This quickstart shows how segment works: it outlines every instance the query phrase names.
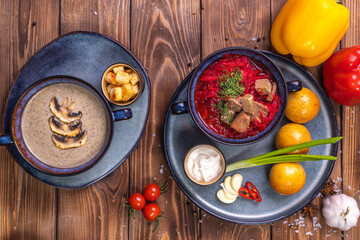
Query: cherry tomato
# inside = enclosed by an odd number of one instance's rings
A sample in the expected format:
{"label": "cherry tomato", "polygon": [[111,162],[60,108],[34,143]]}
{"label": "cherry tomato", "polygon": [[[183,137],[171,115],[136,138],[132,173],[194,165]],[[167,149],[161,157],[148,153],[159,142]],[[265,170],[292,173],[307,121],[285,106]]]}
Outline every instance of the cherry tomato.
{"label": "cherry tomato", "polygon": [[136,210],[140,210],[143,209],[146,203],[146,201],[144,197],[141,193],[135,193],[131,195],[130,194],[129,201],[128,199],[130,205]]}
{"label": "cherry tomato", "polygon": [[161,191],[160,187],[156,184],[154,183],[150,183],[152,184],[148,184],[144,189],[143,194],[146,200],[149,201],[154,201],[160,196],[161,192]]}
{"label": "cherry tomato", "polygon": [[155,203],[149,203],[144,207],[143,211],[143,215],[145,219],[149,221],[153,221],[159,216],[160,212],[160,207]]}

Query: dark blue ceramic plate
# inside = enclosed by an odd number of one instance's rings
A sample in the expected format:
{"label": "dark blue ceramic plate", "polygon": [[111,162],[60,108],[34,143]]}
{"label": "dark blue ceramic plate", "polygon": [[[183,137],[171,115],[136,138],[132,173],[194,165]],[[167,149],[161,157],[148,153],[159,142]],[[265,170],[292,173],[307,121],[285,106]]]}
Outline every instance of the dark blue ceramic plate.
{"label": "dark blue ceramic plate", "polygon": [[[218,143],[206,136],[196,125],[189,113],[180,115],[170,115],[170,107],[166,117],[164,137],[166,157],[171,171],[176,182],[188,197],[202,209],[222,219],[243,224],[260,224],[275,221],[286,217],[298,211],[315,197],[326,182],[333,168],[334,162],[330,161],[306,162],[301,163],[306,171],[306,182],[304,187],[299,193],[289,196],[280,195],[273,190],[269,184],[268,177],[271,166],[260,166],[226,173],[217,183],[207,186],[201,186],[194,183],[187,177],[183,167],[183,163],[186,153],[191,147],[201,144],[210,144],[220,149],[229,163],[275,150],[275,136],[280,127],[289,121],[285,117],[273,132],[258,142],[244,146],[230,146]],[[272,53],[264,51],[263,53],[276,63],[282,72],[286,81],[301,80],[304,87],[309,88],[317,94],[321,103],[321,110],[315,119],[308,123],[304,124],[310,132],[313,140],[337,136],[337,125],[334,110],[327,96],[314,78],[300,66],[287,59]],[[237,173],[243,174],[244,182],[251,181],[259,190],[263,199],[260,203],[239,197],[233,204],[224,204],[217,199],[216,193],[220,188],[219,184],[223,181],[225,177]],[[173,98],[171,103],[187,101],[187,92],[191,73],[179,87]],[[337,145],[311,147],[310,154],[337,155]]]}
{"label": "dark blue ceramic plate", "polygon": [[[9,135],[11,132],[11,120],[15,105],[21,95],[30,85],[39,80],[48,77],[56,75],[66,75],[82,79],[94,87],[101,93],[101,78],[103,73],[110,65],[120,62],[126,63],[138,69],[139,73],[143,75],[145,82],[144,90],[137,100],[126,108],[132,108],[133,115],[132,119],[114,123],[114,129],[112,141],[108,150],[101,160],[93,167],[79,174],[71,176],[55,176],[44,173],[34,168],[30,165],[22,158],[14,144],[8,146],[8,149],[19,164],[29,173],[40,180],[51,185],[62,188],[69,188],[73,189],[85,187],[99,180],[107,175],[120,166],[136,147],[144,131],[149,114],[150,94],[150,84],[148,76],[145,70],[141,64],[131,52],[118,42],[106,36],[97,33],[89,32],[73,32],[56,39],[48,44],[33,56],[24,66],[21,70],[9,96],[5,112],[4,125],[4,135]],[[122,109],[110,104],[113,110]]]}

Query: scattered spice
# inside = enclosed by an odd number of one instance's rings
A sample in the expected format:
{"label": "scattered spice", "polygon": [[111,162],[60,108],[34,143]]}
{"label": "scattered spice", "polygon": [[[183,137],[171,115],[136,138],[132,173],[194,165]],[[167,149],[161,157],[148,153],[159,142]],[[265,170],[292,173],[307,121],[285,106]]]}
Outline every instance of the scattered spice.
{"label": "scattered spice", "polygon": [[320,192],[322,193],[325,198],[326,198],[330,195],[334,195],[338,192],[335,191],[335,183],[331,177]]}
{"label": "scattered spice", "polygon": [[34,21],[33,23],[32,21],[32,25],[34,28],[37,24],[38,23]]}
{"label": "scattered spice", "polygon": [[312,208],[310,204],[307,205],[300,211],[303,215],[304,217],[309,216],[309,217],[312,221],[314,217],[314,213],[316,211]]}

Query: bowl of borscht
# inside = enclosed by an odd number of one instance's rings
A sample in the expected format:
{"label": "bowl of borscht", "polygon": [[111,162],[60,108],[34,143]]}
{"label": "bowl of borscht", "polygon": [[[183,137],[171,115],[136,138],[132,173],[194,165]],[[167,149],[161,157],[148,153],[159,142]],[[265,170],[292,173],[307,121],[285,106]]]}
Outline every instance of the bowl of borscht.
{"label": "bowl of borscht", "polygon": [[252,143],[261,139],[269,134],[277,125],[283,116],[287,101],[288,91],[297,91],[301,89],[301,82],[297,81],[292,81],[286,83],[280,70],[271,60],[259,51],[242,47],[233,47],[219,50],[213,53],[203,60],[194,71],[189,87],[188,94],[188,101],[187,106],[195,122],[202,131],[211,138],[217,141],[225,144],[236,145]]}

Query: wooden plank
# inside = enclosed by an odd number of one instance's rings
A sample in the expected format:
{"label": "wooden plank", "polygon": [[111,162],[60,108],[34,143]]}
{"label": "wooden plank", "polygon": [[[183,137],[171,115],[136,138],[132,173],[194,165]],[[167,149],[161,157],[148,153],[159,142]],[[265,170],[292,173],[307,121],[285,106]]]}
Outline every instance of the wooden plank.
{"label": "wooden plank", "polygon": [[[128,193],[129,159],[116,170],[111,175],[87,188],[75,191],[59,190],[58,203],[58,231],[57,235],[59,239],[128,239],[128,217],[127,210],[124,206]],[[88,1],[62,0],[61,5],[61,34],[73,31],[81,30],[96,31],[107,35],[119,41],[129,48],[130,45],[130,0],[125,1],[115,0],[98,1],[94,0]]]}
{"label": "wooden plank", "polygon": [[252,48],[270,50],[270,0],[259,0],[253,1],[249,0],[233,1],[224,1],[220,2],[215,0],[206,0],[202,2],[202,56],[203,58],[215,51],[222,48],[232,46],[240,46]]}
{"label": "wooden plank", "polygon": [[[4,146],[0,150],[0,222],[0,239],[54,239],[56,231],[56,189],[42,183],[26,173],[15,161],[6,150]],[[22,65],[39,49],[58,34],[58,17],[59,1],[14,1],[0,0],[0,32],[1,36],[0,47],[0,70],[1,76],[0,103],[0,116],[3,120],[6,102],[11,86],[16,78]]]}
{"label": "wooden plank", "polygon": [[[270,0],[257,0],[225,1],[207,0],[202,2],[202,56],[203,58],[215,51],[224,47],[237,46],[242,46],[257,49],[261,49],[270,50],[270,45],[269,31],[270,23]],[[201,227],[201,237],[204,239],[212,239],[215,235],[217,239],[270,239],[271,232],[270,229],[270,224],[251,226],[240,225],[227,222],[211,216],[207,220],[202,222]]]}
{"label": "wooden plank", "polygon": [[[322,203],[323,199],[317,196],[309,205],[315,210],[314,215],[317,219],[317,221],[321,224],[321,228],[314,228],[312,220],[308,217],[304,217],[304,222],[305,228],[295,224],[295,220],[298,221],[300,217],[303,217],[303,215],[299,213],[296,214],[283,220],[281,220],[273,224],[272,233],[272,239],[303,239],[310,236],[305,235],[307,234],[311,234],[313,239],[341,239],[341,231],[334,232],[327,226],[321,213]],[[336,163],[332,173],[331,178],[339,182],[336,184],[341,188],[341,168],[341,155],[339,150],[338,155],[339,159]],[[280,11],[282,7],[286,2],[286,0],[279,1],[272,1],[272,23]],[[310,68],[306,68],[317,80],[321,82],[322,78],[322,73],[323,63],[322,65]],[[342,122],[341,121],[341,110],[339,105],[334,102],[333,101],[333,105],[335,110],[338,123]],[[340,133],[342,131],[339,124],[338,128]]]}
{"label": "wooden plank", "polygon": [[[171,99],[177,87],[194,66],[199,63],[200,55],[200,1],[185,0],[181,1],[158,1],[132,0],[131,50],[138,57],[148,71],[151,81],[152,94],[151,99],[151,108],[148,125],[140,145],[136,151],[135,157],[130,163],[130,193],[139,192],[150,182],[162,179],[169,180],[171,175],[165,160],[163,144],[163,130],[166,113]],[[165,218],[161,218],[159,228],[151,235],[154,223],[145,222],[140,212],[136,213],[136,221],[130,219],[129,228],[129,239],[195,239],[198,234],[198,213],[194,206],[186,200],[184,194],[180,191],[175,182],[171,181],[167,193],[163,195],[156,201],[164,213]]]}
{"label": "wooden plank", "polygon": [[[344,138],[342,142],[343,146],[342,156],[343,160],[342,164],[343,174],[343,189],[344,193],[355,198],[359,202],[360,177],[359,173],[360,169],[359,165],[360,157],[360,138],[359,134],[360,118],[360,103],[352,107],[343,106],[343,113],[342,117],[343,133]],[[350,10],[350,26],[342,42],[342,48],[349,47],[360,44],[360,38],[359,34],[360,30],[360,0],[353,0],[351,1],[347,0],[342,2]],[[344,233],[344,236],[350,239],[360,239],[360,228],[356,227]]]}

